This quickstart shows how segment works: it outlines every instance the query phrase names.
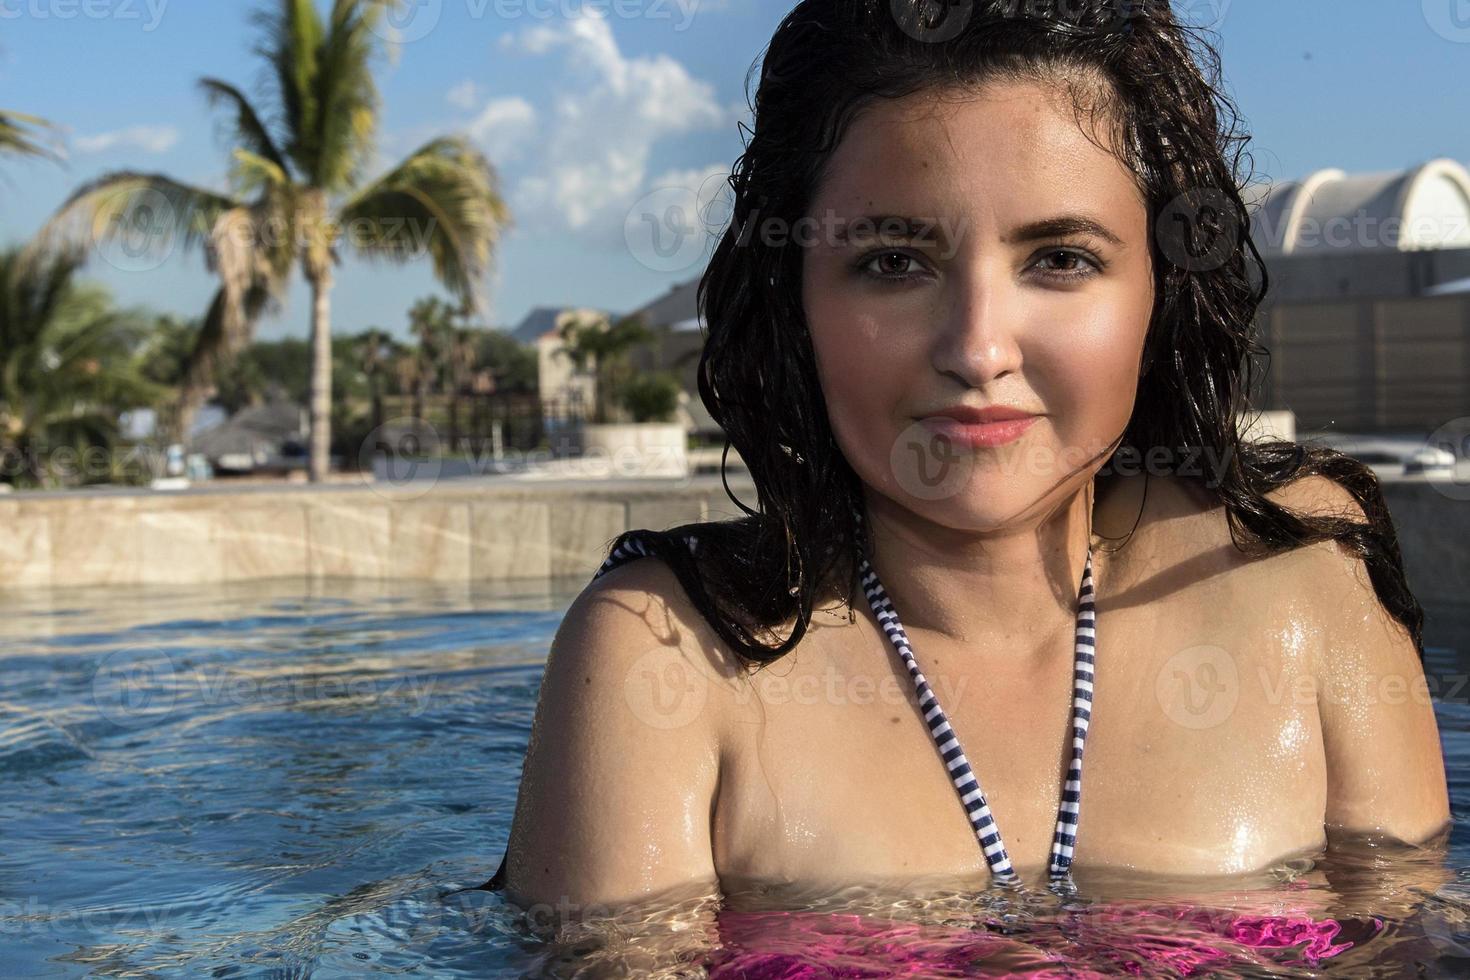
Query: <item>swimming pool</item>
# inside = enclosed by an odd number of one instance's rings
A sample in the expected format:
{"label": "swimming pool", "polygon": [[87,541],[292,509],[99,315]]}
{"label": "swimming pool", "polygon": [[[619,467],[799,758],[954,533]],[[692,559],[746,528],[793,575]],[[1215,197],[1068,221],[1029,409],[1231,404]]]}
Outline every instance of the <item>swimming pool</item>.
{"label": "swimming pool", "polygon": [[[1044,893],[1019,900],[938,889],[901,899],[875,892],[774,899],[755,888],[719,908],[692,905],[618,926],[638,955],[613,953],[592,937],[544,943],[496,893],[452,890],[480,884],[495,870],[508,830],[544,656],[566,605],[584,578],[519,591],[329,582],[306,590],[298,581],[187,589],[120,589],[14,593],[0,603],[0,976],[327,977],[387,974],[446,977],[611,975],[657,969],[670,976],[816,977],[821,976],[1274,976],[1316,971],[1381,976],[1470,975],[1470,841],[1464,823],[1470,796],[1470,685],[1455,685],[1470,638],[1463,614],[1431,615],[1430,671],[1444,680],[1438,705],[1457,824],[1437,879],[1412,857],[1364,845],[1207,890],[1133,879],[1065,900]],[[1424,880],[1442,881],[1428,897],[1415,893]]]}

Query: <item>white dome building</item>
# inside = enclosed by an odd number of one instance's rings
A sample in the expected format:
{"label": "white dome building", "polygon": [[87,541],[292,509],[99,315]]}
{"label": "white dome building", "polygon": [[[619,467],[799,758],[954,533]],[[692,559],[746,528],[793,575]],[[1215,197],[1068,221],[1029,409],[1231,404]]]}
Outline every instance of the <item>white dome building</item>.
{"label": "white dome building", "polygon": [[1253,238],[1264,258],[1364,252],[1470,248],[1470,171],[1455,160],[1440,157],[1408,170],[1349,175],[1340,169],[1321,169],[1302,180],[1283,182],[1264,188],[1257,184],[1247,201],[1253,205]]}
{"label": "white dome building", "polygon": [[1251,209],[1253,241],[1267,264],[1271,282],[1259,316],[1260,338],[1271,354],[1263,379],[1261,407],[1293,410],[1298,431],[1427,434],[1451,419],[1470,416],[1470,172],[1455,160],[1438,158],[1403,171],[1350,174],[1338,169],[1322,169],[1301,180],[1252,187],[1243,195]]}

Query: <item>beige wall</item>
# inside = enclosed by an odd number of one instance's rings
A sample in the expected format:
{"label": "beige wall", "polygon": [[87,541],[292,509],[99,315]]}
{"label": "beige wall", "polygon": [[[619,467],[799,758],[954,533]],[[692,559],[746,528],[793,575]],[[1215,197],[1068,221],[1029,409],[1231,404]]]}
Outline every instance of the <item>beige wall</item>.
{"label": "beige wall", "polygon": [[[444,481],[426,493],[357,487],[116,494],[43,494],[0,497],[0,582],[4,588],[87,585],[203,584],[280,577],[491,583],[593,574],[615,536],[628,528],[662,529],[691,521],[733,519],[742,513],[727,497],[717,475],[680,480],[572,481]],[[1470,570],[1470,500],[1458,500],[1423,479],[1383,480],[1413,589],[1425,603],[1463,603]],[[758,500],[747,473],[732,468],[729,487],[753,508]]]}
{"label": "beige wall", "polygon": [[574,318],[595,320],[606,315],[593,308],[563,310],[557,317],[554,332],[539,338],[536,343],[538,358],[538,391],[545,411],[561,415],[574,411],[592,413],[596,389],[595,375],[591,372],[578,373],[572,360],[563,353],[565,347],[558,333],[564,324]]}
{"label": "beige wall", "polygon": [[1279,304],[1263,314],[1262,339],[1272,354],[1264,391],[1264,407],[1294,410],[1299,430],[1333,427],[1345,431],[1431,431],[1453,418],[1470,415],[1470,295],[1403,299],[1359,299]]}
{"label": "beige wall", "polygon": [[[554,481],[446,480],[424,493],[421,487],[282,488],[171,493],[23,494],[0,498],[0,583],[5,587],[146,584],[198,584],[285,576],[490,582],[595,573],[614,536],[631,527],[661,529],[686,522],[738,516],[716,476],[680,480]],[[756,496],[745,474],[731,472],[730,485],[752,507]]]}

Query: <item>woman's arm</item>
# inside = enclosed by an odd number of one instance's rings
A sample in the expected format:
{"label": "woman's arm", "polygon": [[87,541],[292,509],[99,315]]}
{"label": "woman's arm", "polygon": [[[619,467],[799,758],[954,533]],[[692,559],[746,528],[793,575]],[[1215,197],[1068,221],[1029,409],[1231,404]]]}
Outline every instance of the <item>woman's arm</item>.
{"label": "woman's arm", "polygon": [[[1446,826],[1450,819],[1446,776],[1437,724],[1419,654],[1410,638],[1379,602],[1362,561],[1337,543],[1328,541],[1311,545],[1319,558],[1311,564],[1310,588],[1321,614],[1323,637],[1317,669],[1317,700],[1325,751],[1328,786],[1324,824],[1329,834],[1368,834],[1388,836],[1410,844],[1426,842]],[[1337,513],[1363,520],[1362,511],[1346,491],[1323,477],[1302,481],[1307,505],[1322,513]]]}
{"label": "woman's arm", "polygon": [[556,928],[654,900],[678,901],[699,894],[719,894],[711,836],[712,813],[719,774],[719,740],[709,631],[692,621],[697,616],[666,564],[649,558],[613,570],[591,583],[574,601],[555,635],[540,691],[508,849],[506,898],[528,911],[533,927]]}

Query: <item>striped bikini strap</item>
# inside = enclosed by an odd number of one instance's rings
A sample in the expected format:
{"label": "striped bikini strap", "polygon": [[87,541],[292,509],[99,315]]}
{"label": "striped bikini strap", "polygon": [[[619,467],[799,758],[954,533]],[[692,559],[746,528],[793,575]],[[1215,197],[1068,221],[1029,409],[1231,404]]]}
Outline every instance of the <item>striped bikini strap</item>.
{"label": "striped bikini strap", "polygon": [[[610,570],[635,559],[655,554],[652,532],[641,528],[624,534],[612,550],[594,575],[594,581]],[[691,533],[684,536],[684,542],[692,554],[697,550],[698,536]]]}
{"label": "striped bikini strap", "polygon": [[[923,718],[969,820],[996,884],[1008,888],[1021,888],[1021,881],[1012,863],[983,790],[951,724],[917,662],[908,637],[891,600],[865,554],[860,559],[860,581],[876,619],[913,680]],[[1083,753],[1091,716],[1095,662],[1095,599],[1092,552],[1089,546],[1080,584],[1074,630],[1074,661],[1071,730],[1071,758],[1058,809],[1047,876],[1054,885],[1069,886],[1077,835]],[[854,509],[853,515],[857,533],[862,536],[862,515]]]}

